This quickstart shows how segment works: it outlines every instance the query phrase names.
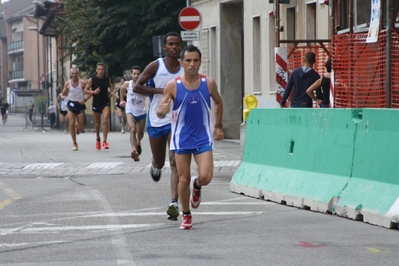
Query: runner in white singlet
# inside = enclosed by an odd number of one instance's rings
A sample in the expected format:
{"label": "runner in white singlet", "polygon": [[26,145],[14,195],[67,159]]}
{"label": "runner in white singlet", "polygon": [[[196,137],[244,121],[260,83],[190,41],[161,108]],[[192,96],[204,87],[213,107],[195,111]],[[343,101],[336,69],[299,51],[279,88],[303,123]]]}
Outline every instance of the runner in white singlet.
{"label": "runner in white singlet", "polygon": [[[159,182],[165,162],[166,149],[166,145],[170,143],[171,129],[171,117],[169,116],[163,119],[159,119],[156,115],[156,111],[162,97],[164,88],[167,82],[182,74],[182,71],[179,60],[179,56],[182,46],[182,39],[179,33],[173,32],[168,32],[163,39],[163,48],[166,53],[166,57],[152,62],[146,67],[138,79],[134,88],[134,92],[144,95],[149,95],[150,101],[148,116],[147,131],[148,134],[153,158],[151,166],[150,173],[154,181]],[[178,178],[176,166],[173,152],[169,151],[169,160],[171,171],[171,202],[167,208],[168,219],[172,220],[176,220],[179,215],[177,190]]]}
{"label": "runner in white singlet", "polygon": [[122,99],[124,99],[127,93],[127,102],[123,101],[120,102],[120,106],[125,107],[127,119],[128,124],[130,128],[130,141],[132,150],[130,156],[135,161],[140,161],[139,156],[142,151],[141,145],[141,141],[144,135],[144,132],[146,120],[146,96],[140,94],[134,93],[133,86],[136,81],[141,73],[141,68],[138,66],[132,66],[131,72],[132,80],[125,82],[122,86],[120,90],[120,94]]}

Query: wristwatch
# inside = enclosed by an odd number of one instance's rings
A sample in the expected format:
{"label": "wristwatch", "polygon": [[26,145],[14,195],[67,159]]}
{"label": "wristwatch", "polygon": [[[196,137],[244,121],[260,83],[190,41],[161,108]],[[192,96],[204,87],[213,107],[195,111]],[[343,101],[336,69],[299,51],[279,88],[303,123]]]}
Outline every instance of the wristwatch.
{"label": "wristwatch", "polygon": [[221,123],[216,123],[215,126],[215,128],[219,128],[222,129],[223,128],[223,124]]}

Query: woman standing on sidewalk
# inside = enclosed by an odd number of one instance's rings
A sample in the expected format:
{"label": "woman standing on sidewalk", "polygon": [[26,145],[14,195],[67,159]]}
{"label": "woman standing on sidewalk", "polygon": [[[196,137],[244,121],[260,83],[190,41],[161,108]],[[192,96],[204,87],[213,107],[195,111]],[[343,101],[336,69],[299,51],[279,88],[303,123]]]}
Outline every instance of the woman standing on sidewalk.
{"label": "woman standing on sidewalk", "polygon": [[8,104],[6,99],[5,98],[2,102],[1,108],[2,120],[4,125],[5,125],[7,121],[8,113],[9,104]]}

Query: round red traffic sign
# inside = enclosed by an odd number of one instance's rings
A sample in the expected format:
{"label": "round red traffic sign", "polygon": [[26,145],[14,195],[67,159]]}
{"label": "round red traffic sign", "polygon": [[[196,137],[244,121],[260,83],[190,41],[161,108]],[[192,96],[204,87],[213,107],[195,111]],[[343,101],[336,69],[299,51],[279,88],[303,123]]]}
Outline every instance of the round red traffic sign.
{"label": "round red traffic sign", "polygon": [[201,20],[199,11],[196,8],[192,7],[186,7],[181,10],[179,14],[179,22],[181,27],[186,30],[193,30],[199,26]]}

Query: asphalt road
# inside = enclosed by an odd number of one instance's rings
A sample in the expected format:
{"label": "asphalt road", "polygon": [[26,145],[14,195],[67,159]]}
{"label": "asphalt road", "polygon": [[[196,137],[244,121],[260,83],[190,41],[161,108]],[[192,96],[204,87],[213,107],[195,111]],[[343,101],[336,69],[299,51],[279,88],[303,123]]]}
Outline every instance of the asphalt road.
{"label": "asphalt road", "polygon": [[[24,119],[18,115],[10,115],[8,123],[0,126],[0,265],[222,265],[397,265],[399,260],[398,245],[398,230],[391,230],[326,214],[317,213],[235,194],[229,191],[229,183],[240,162],[240,146],[238,140],[225,140],[216,143],[214,154],[216,167],[212,183],[203,189],[201,206],[193,212],[193,228],[189,230],[179,230],[180,219],[176,222],[167,220],[165,211],[170,199],[169,184],[169,168],[166,163],[160,183],[153,182],[149,174],[150,154],[147,135],[143,141],[143,152],[140,162],[130,160],[129,135],[111,131],[109,138],[110,150],[96,151],[95,146],[95,134],[89,130],[78,136],[79,152],[72,151],[72,142],[69,135],[54,129],[46,132],[24,129]],[[192,170],[193,176],[197,170],[193,164]]]}

